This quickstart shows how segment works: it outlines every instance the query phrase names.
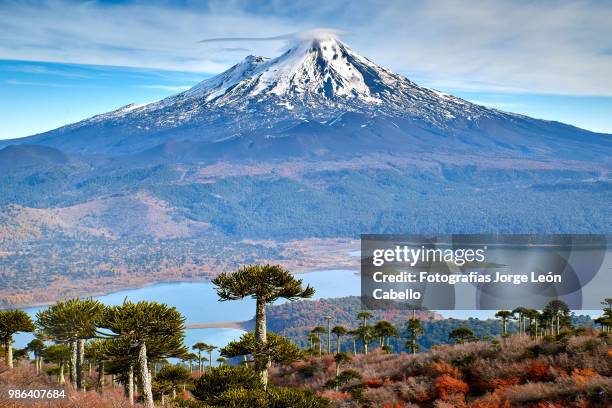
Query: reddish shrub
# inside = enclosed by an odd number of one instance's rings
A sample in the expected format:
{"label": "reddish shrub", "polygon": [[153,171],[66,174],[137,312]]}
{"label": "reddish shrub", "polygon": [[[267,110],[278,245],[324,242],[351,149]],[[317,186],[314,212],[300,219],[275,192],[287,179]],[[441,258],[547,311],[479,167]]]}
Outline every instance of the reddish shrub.
{"label": "reddish shrub", "polygon": [[520,379],[517,377],[509,377],[507,378],[497,378],[490,381],[490,387],[495,390],[502,390],[510,386],[516,385],[520,383]]}
{"label": "reddish shrub", "polygon": [[550,366],[545,362],[541,360],[530,360],[525,363],[524,369],[525,373],[525,381],[538,382],[543,380],[549,376],[549,372]]}
{"label": "reddish shrub", "polygon": [[472,401],[469,405],[470,408],[511,408],[511,403],[507,400],[502,397],[499,393],[490,393],[479,399]]}
{"label": "reddish shrub", "polygon": [[379,378],[370,378],[372,379],[367,379],[364,381],[364,385],[368,388],[379,388],[383,386],[383,380]]}
{"label": "reddish shrub", "polygon": [[592,369],[588,368],[583,369],[575,368],[572,373],[572,379],[577,383],[585,383],[589,382],[591,378],[597,375],[598,375],[596,371]]}
{"label": "reddish shrub", "polygon": [[438,362],[433,362],[428,368],[429,373],[434,376],[447,375],[454,378],[461,378],[461,371],[456,367],[443,361]]}
{"label": "reddish shrub", "polygon": [[451,395],[460,394],[466,394],[469,390],[468,385],[464,382],[458,379],[454,378],[447,374],[444,374],[437,378],[435,384],[435,388],[439,397],[443,400],[448,400]]}

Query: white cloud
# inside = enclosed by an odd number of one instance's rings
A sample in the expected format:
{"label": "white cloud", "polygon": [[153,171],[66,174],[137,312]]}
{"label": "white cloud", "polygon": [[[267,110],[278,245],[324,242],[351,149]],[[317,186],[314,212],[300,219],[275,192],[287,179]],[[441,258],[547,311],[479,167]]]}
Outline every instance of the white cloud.
{"label": "white cloud", "polygon": [[191,88],[193,86],[191,85],[174,86],[170,85],[155,84],[151,85],[142,85],[138,86],[141,88],[152,89],[157,89],[175,92],[179,92],[184,91]]}
{"label": "white cloud", "polygon": [[10,79],[4,81],[7,85],[28,86],[51,87],[70,87],[70,85],[58,83],[50,82],[42,82],[30,81],[14,80]]}
{"label": "white cloud", "polygon": [[278,54],[283,43],[246,40],[232,44],[233,48],[220,48],[216,43],[198,43],[200,39],[220,37],[273,37],[317,27],[332,27],[351,34],[342,38],[354,49],[381,64],[408,76],[420,78],[427,86],[473,90],[494,90],[500,92],[532,92],[580,95],[612,95],[612,3],[581,0],[571,2],[552,0],[529,2],[525,0],[453,1],[357,1],[342,0],[323,2],[299,0],[283,3],[272,0],[250,1],[211,1],[204,7],[188,9],[161,4],[139,3],[104,5],[94,2],[80,3],[49,0],[39,2],[0,2],[0,58],[124,66],[215,73],[227,68],[249,52],[270,56]]}

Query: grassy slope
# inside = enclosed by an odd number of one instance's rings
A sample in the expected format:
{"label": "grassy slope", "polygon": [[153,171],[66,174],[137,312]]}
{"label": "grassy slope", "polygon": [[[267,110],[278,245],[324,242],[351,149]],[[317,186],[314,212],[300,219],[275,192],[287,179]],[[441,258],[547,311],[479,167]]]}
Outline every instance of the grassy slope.
{"label": "grassy slope", "polygon": [[[342,369],[356,369],[363,376],[363,380],[354,380],[338,392],[326,390],[323,383],[335,374],[332,356],[295,363],[290,367],[276,369],[272,377],[276,384],[288,386],[307,386],[318,390],[331,399],[336,407],[414,407],[418,406],[490,408],[497,407],[609,407],[612,402],[612,341],[592,336],[571,337],[562,341],[537,342],[526,337],[515,335],[501,343],[479,342],[464,345],[444,346],[429,352],[416,355],[372,353],[366,356],[358,355]],[[361,384],[366,388],[360,403],[348,391],[349,386]]]}

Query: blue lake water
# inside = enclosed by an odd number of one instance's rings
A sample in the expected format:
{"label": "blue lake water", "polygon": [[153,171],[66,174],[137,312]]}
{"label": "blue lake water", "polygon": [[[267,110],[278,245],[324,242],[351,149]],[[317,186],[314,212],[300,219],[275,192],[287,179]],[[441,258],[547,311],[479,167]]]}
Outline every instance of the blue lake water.
{"label": "blue lake water", "polygon": [[[156,301],[176,307],[186,318],[186,324],[240,321],[250,320],[254,315],[255,303],[254,299],[220,302],[214,289],[214,285],[209,282],[187,282],[183,283],[160,283],[136,289],[124,290],[95,298],[107,305],[117,305],[122,303],[125,298],[135,302],[143,300],[150,301]],[[350,296],[359,296],[361,291],[359,274],[355,271],[347,270],[325,270],[301,274],[296,276],[316,289],[314,299]],[[207,329],[187,329],[185,343],[190,347],[195,343],[201,341],[221,347],[231,341],[239,338],[243,331],[237,329],[221,328],[211,328]],[[495,311],[487,310],[453,310],[451,311],[439,311],[443,316],[461,319],[474,318],[485,319],[494,317]],[[15,347],[24,347],[33,337],[29,334],[16,334],[15,339]],[[24,309],[34,318],[40,307]],[[601,311],[583,311],[577,313],[588,314],[595,316],[601,315]],[[600,299],[610,290],[604,285]],[[282,299],[276,303],[283,303]]]}
{"label": "blue lake water", "polygon": [[[187,282],[183,283],[164,283],[151,285],[142,288],[120,291],[95,298],[107,305],[117,305],[122,303],[126,298],[134,302],[143,300],[150,301],[156,301],[176,307],[186,318],[186,324],[237,321],[249,320],[254,316],[255,308],[255,301],[249,298],[245,300],[220,302],[214,288],[213,284],[209,282]],[[360,277],[355,271],[345,270],[325,270],[296,275],[307,284],[313,286],[316,290],[314,299],[334,297],[340,297],[360,294]],[[187,329],[185,343],[190,346],[197,342],[201,341],[221,347],[231,341],[239,338],[243,331],[237,329],[212,328],[208,329]],[[15,339],[15,347],[24,347],[33,337],[28,334],[16,334]],[[33,318],[39,310],[45,308],[38,307],[25,309]],[[284,302],[280,299],[277,303]]]}

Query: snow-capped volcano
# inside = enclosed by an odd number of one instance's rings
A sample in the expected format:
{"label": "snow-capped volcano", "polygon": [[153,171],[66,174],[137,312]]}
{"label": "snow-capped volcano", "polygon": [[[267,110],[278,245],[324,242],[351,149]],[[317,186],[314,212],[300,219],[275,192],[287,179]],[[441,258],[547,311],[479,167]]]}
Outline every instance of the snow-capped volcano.
{"label": "snow-capped volcano", "polygon": [[279,57],[272,59],[250,56],[221,75],[203,82],[185,93],[189,96],[201,96],[209,100],[219,97],[249,97],[263,95],[292,96],[318,95],[324,98],[345,97],[362,99],[369,102],[381,102],[365,81],[371,75],[365,68],[369,68],[379,74],[377,79],[382,80],[384,75],[391,79],[391,75],[357,54],[333,36],[313,38],[301,41]]}
{"label": "snow-capped volcano", "polygon": [[[22,143],[44,144],[70,152],[108,156],[136,154],[150,150],[154,158],[156,154],[188,155],[194,160],[275,157],[317,157],[328,155],[366,154],[371,152],[432,151],[467,152],[489,150],[505,155],[573,156],[580,150],[574,143],[600,139],[591,133],[562,124],[537,120],[484,107],[444,93],[420,86],[360,55],[330,33],[318,33],[307,38],[302,38],[277,58],[249,56],[223,73],[203,81],[186,91],[147,105],[132,105],[39,135],[23,139]],[[562,147],[554,145],[561,137],[567,142]],[[594,154],[588,149],[582,153],[588,156]]]}

